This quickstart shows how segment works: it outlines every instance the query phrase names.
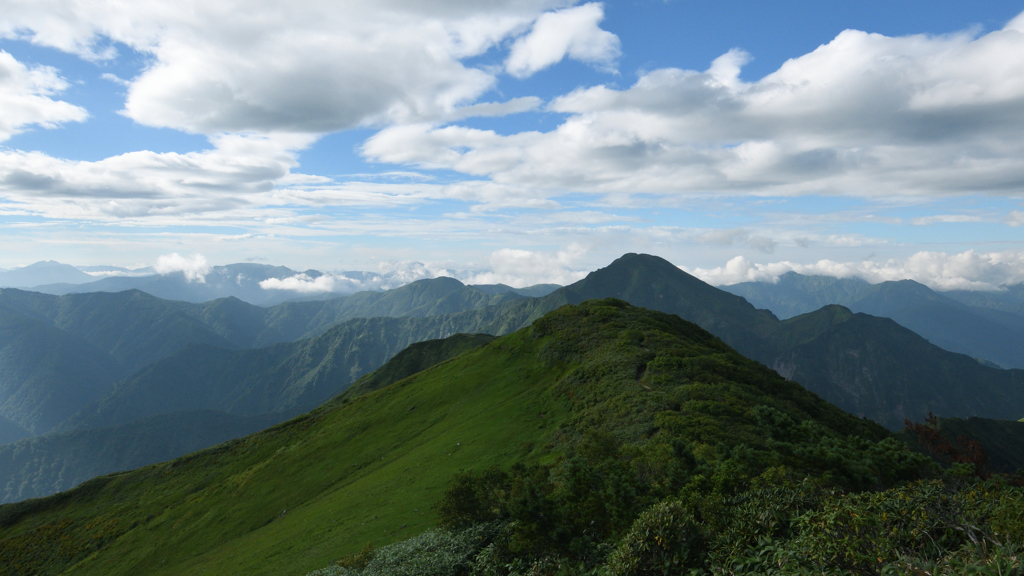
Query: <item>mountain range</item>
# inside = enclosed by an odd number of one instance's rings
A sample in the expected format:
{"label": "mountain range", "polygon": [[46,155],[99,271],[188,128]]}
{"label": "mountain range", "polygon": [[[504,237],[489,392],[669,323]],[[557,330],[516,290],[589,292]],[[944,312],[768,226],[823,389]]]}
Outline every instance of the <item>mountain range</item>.
{"label": "mountain range", "polygon": [[[261,284],[269,280],[285,280],[297,277],[312,283],[325,274],[317,270],[296,271],[286,267],[251,263],[241,263],[212,267],[200,276],[179,271],[157,274],[151,268],[132,271],[115,267],[91,266],[82,268],[91,271],[111,274],[98,279],[78,268],[49,260],[9,271],[0,271],[0,287],[17,287],[54,295],[138,290],[163,299],[197,303],[233,297],[254,305],[267,306],[292,301],[327,300],[359,292],[381,291],[408,283],[392,273],[382,274],[358,271],[341,272],[333,275],[329,289],[312,292],[283,285],[267,289]],[[542,296],[560,287],[551,283],[520,288],[498,284],[474,286],[490,296],[511,293],[526,296]]]}
{"label": "mountain range", "polygon": [[[326,401],[413,343],[463,333],[503,335],[523,328],[563,305],[610,297],[691,320],[742,353],[855,415],[867,417],[897,431],[905,419],[922,420],[931,412],[947,417],[981,416],[1012,421],[1024,416],[1024,371],[990,368],[967,356],[945,351],[893,321],[832,306],[782,321],[768,310],[759,310],[742,298],[707,285],[660,258],[630,253],[576,283],[535,299],[499,289],[485,290],[447,278],[422,281],[385,292],[369,292],[327,301],[286,303],[263,309],[232,298],[200,304],[162,301],[140,292],[49,296],[11,290],[0,291],[0,310],[13,310],[49,331],[52,351],[92,342],[88,357],[110,358],[93,370],[98,374],[123,374],[130,359],[146,357],[148,363],[123,377],[98,382],[88,397],[61,404],[69,375],[48,375],[51,391],[33,412],[16,412],[31,403],[19,396],[5,404],[4,416],[16,423],[42,421],[35,430],[60,430],[65,445],[74,445],[73,435],[84,430],[112,430],[115,437],[138,419],[180,414],[205,414],[204,418],[182,418],[191,438],[221,438],[200,429],[224,430],[230,426],[217,420],[262,417],[278,422]],[[34,480],[45,472],[20,464],[17,472],[0,479],[9,500],[46,494],[32,488],[63,489],[75,484]],[[127,335],[148,325],[177,347],[138,337],[115,337],[118,321]],[[82,478],[74,458],[65,457],[67,483]],[[153,463],[173,453],[169,448],[153,446]],[[124,463],[97,455],[111,473]],[[37,444],[38,462],[56,462],[41,455],[49,444]],[[146,314],[131,312],[131,306],[148,306]],[[162,419],[160,426],[169,431],[173,421]],[[61,345],[56,336],[78,338]]]}
{"label": "mountain range", "polygon": [[790,272],[779,277],[777,283],[751,282],[722,287],[727,291],[743,297],[757,307],[766,308],[784,319],[811,312],[829,304],[843,305],[853,311],[892,319],[944,349],[968,355],[1003,368],[1024,368],[1024,285],[1010,286],[999,292],[962,291],[936,292],[921,284],[910,280],[894,281],[871,284],[858,279],[843,279],[820,276],[805,276]]}
{"label": "mountain range", "polygon": [[[853,490],[920,477],[925,464],[875,423],[851,416],[729,348],[718,338],[682,319],[608,299],[557,309],[527,327],[451,358],[366,394],[340,399],[274,428],[176,460],[93,480],[60,495],[0,507],[0,574],[301,574],[326,565],[371,541],[378,545],[413,537],[441,519],[456,471],[507,469],[536,496],[518,508],[524,529],[536,518],[540,534],[564,534],[565,542],[552,550],[529,539],[530,532],[516,533],[513,547],[524,554],[583,554],[614,542],[644,509],[694,481],[726,497],[783,465]],[[826,446],[834,452],[828,460],[813,456]],[[563,492],[546,493],[545,486],[565,486]]]}
{"label": "mountain range", "polygon": [[57,283],[72,285],[93,282],[97,278],[73,266],[53,261],[41,261],[27,266],[8,270],[0,270],[0,287],[20,287],[24,288]]}

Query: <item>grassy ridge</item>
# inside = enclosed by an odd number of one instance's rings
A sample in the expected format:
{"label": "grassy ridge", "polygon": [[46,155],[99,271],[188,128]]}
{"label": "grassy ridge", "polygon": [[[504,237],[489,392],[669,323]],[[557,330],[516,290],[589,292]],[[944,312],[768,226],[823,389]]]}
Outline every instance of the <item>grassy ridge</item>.
{"label": "grassy ridge", "polygon": [[[747,360],[698,327],[673,316],[635,308],[620,301],[599,301],[560,309],[527,328],[367,395],[334,403],[277,427],[182,459],[87,483],[76,493],[0,507],[0,574],[304,574],[370,542],[384,544],[413,536],[436,522],[433,508],[456,471],[522,463],[554,463],[595,427],[641,449],[651,436],[679,438],[692,444],[699,458],[730,458],[728,446],[747,445],[766,466],[768,439],[761,419],[766,413],[795,422],[812,420],[831,443],[851,433],[878,440],[888,434],[877,425],[848,415],[753,361]],[[813,457],[802,466],[818,467]],[[730,481],[743,482],[739,472]]]}
{"label": "grassy ridge", "polygon": [[[0,507],[3,541],[0,547],[0,573],[52,573],[72,567],[75,574],[176,574],[201,572],[262,574],[303,573],[368,541],[391,541],[414,535],[436,521],[429,507],[457,469],[503,463],[516,458],[541,459],[546,437],[563,415],[549,389],[561,371],[539,362],[525,363],[508,347],[536,347],[542,343],[516,334],[497,344],[468,354],[462,361],[443,364],[411,380],[331,409],[316,412],[255,435],[186,458],[90,483],[103,485],[91,495],[87,484],[71,502],[59,498],[57,508],[20,517],[16,510],[48,505],[33,501]],[[116,537],[99,555],[82,562],[93,543]],[[67,535],[68,549],[50,547],[55,530]],[[54,553],[48,558],[39,553],[46,548]]]}

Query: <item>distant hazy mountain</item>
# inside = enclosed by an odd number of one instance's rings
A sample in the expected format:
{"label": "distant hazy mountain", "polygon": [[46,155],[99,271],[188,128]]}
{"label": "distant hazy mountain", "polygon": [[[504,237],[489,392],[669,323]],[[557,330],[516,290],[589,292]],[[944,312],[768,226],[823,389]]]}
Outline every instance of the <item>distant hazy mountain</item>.
{"label": "distant hazy mountain", "polygon": [[0,414],[0,445],[7,444],[25,438],[32,436],[32,434],[24,428],[5,417]]}
{"label": "distant hazy mountain", "polygon": [[87,341],[59,329],[46,321],[22,316],[0,307],[0,416],[33,435],[45,433],[99,395],[108,391],[118,377],[117,364],[110,356]]}
{"label": "distant hazy mountain", "polygon": [[[1011,289],[1000,293],[938,293],[921,284],[909,280],[869,284],[863,281],[786,273],[775,284],[762,282],[736,284],[722,289],[744,297],[756,306],[766,308],[784,318],[809,312],[828,304],[840,304],[856,312],[891,318],[944,349],[968,355],[1007,368],[1024,368],[1024,317],[1013,312],[1012,300],[1017,291]],[[971,300],[992,306],[971,305],[964,303]],[[995,308],[998,303],[1006,304],[1005,311]]]}
{"label": "distant hazy mountain", "polygon": [[[162,414],[216,411],[244,417],[309,408],[329,399],[412,344],[460,333],[509,334],[563,305],[613,296],[650,309],[676,314],[699,325],[740,351],[855,415],[865,416],[896,430],[906,418],[922,420],[929,411],[948,417],[982,416],[1013,421],[1024,415],[1024,371],[988,368],[969,357],[943,350],[894,321],[831,306],[783,321],[737,296],[708,285],[661,258],[630,253],[579,282],[534,299],[503,290],[469,287],[447,277],[419,282],[386,292],[368,292],[322,302],[293,302],[262,309],[233,298],[200,304],[162,301],[140,293],[69,295],[48,304],[63,311],[34,321],[55,331],[52,318],[60,318],[68,329],[111,350],[116,323],[89,333],[85,302],[103,309],[94,319],[142,314],[130,306],[141,306],[175,334],[189,334],[187,327],[199,326],[225,342],[192,343],[130,376],[91,402],[79,402],[80,410],[60,426],[62,430],[117,427]],[[20,291],[10,291],[26,316],[32,311],[33,298]],[[893,300],[883,288],[871,297],[883,303]],[[315,336],[290,343],[280,340],[311,334]],[[257,349],[237,349],[276,341],[280,343]],[[376,318],[356,318],[334,324],[353,315],[372,315]],[[141,350],[160,349],[149,344]],[[134,326],[127,318],[117,321]]]}
{"label": "distant hazy mountain", "polygon": [[63,423],[61,430],[118,426],[139,418],[159,414],[200,410],[217,410],[239,415],[253,415],[297,409],[310,409],[343,391],[358,378],[374,370],[413,343],[452,335],[447,316],[414,318],[357,318],[337,325],[318,337],[256,349],[230,350],[203,345],[188,346],[169,358],[159,361],[116,385],[107,395],[91,403]]}
{"label": "distant hazy mountain", "polygon": [[[298,272],[282,266],[243,263],[215,267],[205,276],[203,281],[190,280],[181,272],[143,276],[112,276],[84,284],[50,283],[39,283],[32,285],[35,291],[58,295],[91,292],[115,292],[136,289],[164,299],[199,303],[231,296],[255,304],[266,305],[285,301],[303,295],[297,292],[282,290],[267,290],[260,287],[259,282],[272,278],[283,279],[295,276]],[[304,273],[313,278],[319,277],[321,272],[309,270]],[[323,297],[333,297],[329,293]]]}
{"label": "distant hazy mountain", "polygon": [[[0,503],[44,496],[71,488],[84,481],[97,476],[130,469],[167,460],[275,425],[306,410],[293,409],[248,416],[213,410],[182,411],[152,415],[120,425],[109,424],[100,428],[58,432],[0,447]],[[482,335],[457,335],[446,339],[421,342],[408,347],[382,368],[359,381],[351,392],[365,393],[387,385],[490,342],[494,337]]]}
{"label": "distant hazy mountain", "polygon": [[[539,326],[508,336],[376,392],[319,409],[273,429],[177,460],[97,480],[72,493],[1,510],[0,549],[7,564],[63,572],[83,566],[93,574],[229,574],[302,574],[324,566],[370,540],[388,542],[414,535],[437,523],[437,505],[456,471],[507,470],[517,463],[525,465],[507,499],[528,511],[533,539],[549,537],[549,526],[564,527],[574,543],[610,532],[600,515],[614,515],[623,534],[647,505],[632,502],[653,489],[658,499],[703,472],[718,482],[732,482],[732,470],[744,482],[776,463],[798,474],[814,473],[824,484],[831,473],[875,484],[912,475],[896,442],[874,448],[888,434],[878,426],[850,416],[733,351],[705,331],[673,317],[612,302],[595,302],[551,315]],[[490,514],[488,489],[507,493],[500,479],[490,485],[469,484],[456,505]],[[430,545],[429,567],[437,574],[459,574],[433,559],[464,553],[447,544]],[[540,476],[541,466],[577,447],[579,455],[563,464],[564,473]],[[557,490],[577,496],[574,500],[555,500]]]}
{"label": "distant hazy mountain", "polygon": [[319,335],[338,323],[355,318],[386,317],[420,317],[459,313],[522,299],[518,293],[510,291],[485,292],[475,286],[467,286],[452,278],[442,277],[418,281],[387,291],[365,291],[328,300],[283,303],[270,307],[258,307],[234,298],[221,299],[201,304],[177,303],[178,308],[202,322],[220,335],[241,347],[260,347]]}
{"label": "distant hazy mountain", "polygon": [[231,348],[238,347],[233,342],[219,335],[196,318],[182,311],[176,304],[139,291],[75,294],[56,296],[14,289],[0,290],[0,308],[24,317],[46,322],[55,328],[84,341],[108,355],[116,364],[118,377],[122,377],[173,353],[188,343],[202,343]]}
{"label": "distant hazy mountain", "polygon": [[0,287],[29,287],[46,284],[62,283],[72,285],[93,282],[96,278],[78,269],[73,266],[52,261],[41,261],[24,267],[0,271]]}
{"label": "distant hazy mountain", "polygon": [[[497,335],[510,333],[564,304],[612,296],[642,307],[673,313],[702,326],[749,357],[756,359],[854,414],[868,417],[893,429],[901,428],[905,417],[920,421],[931,411],[944,416],[981,416],[1011,420],[1024,416],[1024,371],[992,369],[964,355],[948,352],[893,321],[864,314],[855,314],[842,307],[830,307],[782,322],[769,311],[757,309],[742,298],[710,286],[659,257],[628,254],[578,282],[540,298],[523,298],[452,314],[412,318],[388,324],[376,324],[374,340],[391,352],[361,352],[382,360],[412,342],[462,332],[479,332]],[[453,282],[440,283],[431,289],[463,290]],[[411,295],[401,300],[417,303]],[[407,304],[402,310],[418,309]]]}
{"label": "distant hazy mountain", "polygon": [[295,414],[285,413],[251,416],[238,416],[212,410],[159,415],[135,421],[119,427],[56,433],[0,446],[0,503],[44,496],[71,488],[90,478],[168,460],[194,451],[261,430],[285,420]]}
{"label": "distant hazy mountain", "polygon": [[968,305],[990,309],[1003,312],[1010,312],[1019,316],[1024,316],[1024,283],[1004,287],[1001,291],[965,291],[961,290],[945,292],[946,296]]}
{"label": "distant hazy mountain", "polygon": [[[270,345],[318,335],[342,321],[358,317],[426,316],[453,313],[523,299],[513,292],[492,295],[449,278],[419,281],[387,292],[366,292],[328,301],[287,303],[267,309],[230,298],[201,304],[167,301],[136,290],[113,293],[100,292],[57,296],[14,289],[0,289],[0,415],[17,426],[13,429],[0,425],[0,440],[24,437],[19,428],[32,435],[43,434],[109,390],[114,383],[192,344],[204,344],[221,351]],[[387,348],[377,360],[356,372],[355,376],[376,368],[399,349]],[[445,335],[444,328],[425,332],[421,339]],[[120,424],[144,414],[129,414]],[[215,406],[199,404],[199,409],[211,409]],[[405,339],[403,346],[418,339]]]}
{"label": "distant hazy mountain", "polygon": [[[167,300],[201,303],[223,298],[233,297],[251,304],[266,306],[292,301],[320,301],[360,292],[384,292],[379,286],[388,284],[386,275],[355,271],[339,273],[352,282],[338,285],[337,292],[304,292],[292,290],[262,288],[259,283],[271,279],[287,279],[301,274],[311,281],[321,277],[322,273],[316,270],[296,271],[286,267],[249,263],[244,263],[213,267],[201,281],[188,279],[184,273],[114,275],[99,279],[72,267],[54,262],[33,265],[53,264],[79,273],[79,280],[56,279],[15,285],[21,287],[30,287],[34,291],[57,295],[92,292],[115,292],[136,289]],[[509,294],[533,297],[543,296],[561,287],[553,284],[543,284],[521,288],[514,288],[501,284],[472,286],[479,291],[494,296]],[[115,267],[92,266],[81,268],[93,271],[128,271]],[[6,273],[0,272],[0,279]]]}
{"label": "distant hazy mountain", "polygon": [[556,284],[539,284],[522,288],[515,288],[502,284],[493,284],[489,285],[468,285],[471,287],[482,291],[489,294],[493,294],[497,295],[511,292],[519,295],[531,297],[539,297],[544,296],[562,287]]}
{"label": "distant hazy mountain", "polygon": [[90,402],[109,391],[116,381],[141,368],[176,352],[187,343],[203,343],[226,347],[234,345],[170,303],[140,292],[82,294],[59,297],[14,289],[2,289],[0,293],[0,415],[33,435],[44,434]]}
{"label": "distant hazy mountain", "polygon": [[792,272],[780,275],[776,283],[762,282],[748,282],[719,287],[723,290],[743,297],[756,307],[770,310],[782,320],[814,311],[824,306],[832,304],[848,305],[859,292],[871,285],[865,281],[855,278],[844,279],[825,276],[807,276]]}

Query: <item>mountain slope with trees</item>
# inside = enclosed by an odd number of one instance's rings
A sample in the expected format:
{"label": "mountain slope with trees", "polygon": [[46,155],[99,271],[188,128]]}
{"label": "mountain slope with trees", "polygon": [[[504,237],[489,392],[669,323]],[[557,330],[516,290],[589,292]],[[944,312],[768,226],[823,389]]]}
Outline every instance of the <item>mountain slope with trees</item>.
{"label": "mountain slope with trees", "polygon": [[804,276],[790,272],[779,277],[777,283],[751,282],[722,287],[726,291],[742,296],[756,306],[769,309],[784,319],[814,311],[826,305],[837,304],[845,306],[853,311],[890,318],[946,350],[968,355],[1007,368],[1024,368],[1024,315],[1013,305],[1014,295],[1021,290],[1011,287],[1003,292],[936,292],[921,284],[910,280],[884,282],[872,285],[857,279],[842,279],[820,276]]}
{"label": "mountain slope with trees", "polygon": [[[361,548],[368,540],[381,545],[415,536],[440,520],[462,518],[442,502],[460,469],[486,473],[494,465],[525,481],[546,473],[567,491],[538,496],[557,506],[548,517],[558,531],[520,521],[521,555],[527,561],[558,553],[564,561],[603,562],[610,543],[624,537],[645,508],[683,490],[730,497],[790,467],[853,491],[912,480],[931,469],[925,460],[909,452],[877,425],[848,415],[755,362],[749,361],[697,326],[674,317],[607,300],[560,309],[527,328],[364,396],[338,401],[270,430],[174,461],[92,481],[62,495],[0,507],[0,573],[129,574],[234,573],[299,575]],[[622,489],[618,496],[576,484],[578,478],[600,482],[601,490]],[[826,447],[836,454],[826,460],[814,455]],[[46,546],[57,538],[61,547]]]}

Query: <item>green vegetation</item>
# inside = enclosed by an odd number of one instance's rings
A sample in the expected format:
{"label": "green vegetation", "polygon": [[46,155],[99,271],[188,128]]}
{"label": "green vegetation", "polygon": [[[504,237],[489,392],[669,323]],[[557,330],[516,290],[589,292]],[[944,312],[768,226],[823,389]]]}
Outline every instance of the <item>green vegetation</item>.
{"label": "green vegetation", "polygon": [[[891,321],[832,307],[782,322],[768,312],[693,278],[668,262],[652,256],[629,254],[573,285],[539,298],[523,298],[502,286],[467,287],[452,279],[427,280],[383,293],[363,293],[329,301],[288,303],[264,309],[230,298],[202,304],[163,301],[137,291],[114,294],[82,294],[57,297],[14,290],[0,291],[0,311],[12,311],[10,346],[0,346],[0,384],[0,414],[13,424],[0,428],[11,440],[35,432],[125,426],[138,419],[164,414],[215,411],[235,417],[267,414],[272,422],[323,402],[413,343],[460,333],[509,334],[564,304],[611,296],[692,320],[734,347],[854,414],[871,418],[897,431],[905,418],[920,420],[930,411],[946,416],[980,415],[1013,420],[1024,414],[1024,372],[990,369],[968,358],[943,351]],[[86,477],[80,469],[59,467],[82,461],[64,456],[63,444],[37,443],[32,460],[39,468],[39,478],[27,478],[32,466],[19,464],[16,479],[0,476],[8,494],[40,495],[44,486],[54,491]],[[220,439],[220,419],[182,419],[212,429],[188,432],[189,437]],[[139,436],[153,440],[149,463],[176,454],[139,427]],[[128,362],[140,363],[157,360],[112,387]],[[335,322],[353,315],[404,316]],[[380,386],[371,381],[354,389],[349,396]],[[121,469],[108,462],[92,471]],[[281,342],[313,333],[318,336],[293,342]],[[236,348],[277,343],[254,351]],[[40,451],[45,447],[60,452],[49,456]]]}
{"label": "green vegetation", "polygon": [[820,276],[804,276],[791,272],[781,276],[776,283],[750,282],[724,287],[726,291],[742,296],[756,306],[769,309],[783,319],[812,312],[824,306],[836,304],[848,307],[853,311],[892,319],[944,349],[981,359],[998,367],[1024,368],[1024,316],[1020,309],[1024,285],[1014,286],[1003,292],[956,292],[938,293],[919,283],[909,280],[884,282],[872,285],[858,279],[842,279]]}
{"label": "green vegetation", "polygon": [[[172,459],[185,454],[258,431],[294,417],[305,409],[293,407],[252,415],[239,415],[213,410],[187,410],[149,416],[112,427],[75,430],[28,439],[0,447],[0,503],[44,496],[69,489],[90,478]],[[380,388],[493,340],[492,336],[459,334],[446,339],[421,342],[408,347],[378,371],[359,380],[354,387],[364,392]],[[230,378],[236,369],[244,373],[246,356],[242,354],[242,362],[226,364],[225,378]],[[176,398],[173,387],[168,393],[170,404]],[[113,423],[114,415],[105,414],[105,422]],[[258,373],[265,365],[249,366]],[[222,351],[230,357],[242,353]],[[171,379],[170,386],[183,383]],[[278,395],[273,397],[283,404],[284,400]],[[193,390],[185,396],[200,394]]]}
{"label": "green vegetation", "polygon": [[1015,419],[1024,413],[1024,370],[1002,370],[984,366],[968,356],[944,351],[889,319],[854,313],[840,306],[827,306],[817,311],[781,322],[774,341],[777,351],[763,356],[753,355],[778,371],[853,414],[866,416],[894,430],[901,429],[905,419],[921,421],[930,413],[946,416],[984,415],[992,418]]}
{"label": "green vegetation", "polygon": [[[981,418],[936,418],[922,424],[935,432],[936,440],[958,447],[962,447],[974,442],[983,450],[983,465],[992,472],[1010,474],[1024,472],[1024,421],[1010,421]],[[901,433],[906,442],[912,446],[917,446],[919,442],[916,434],[909,430]]]}
{"label": "green vegetation", "polygon": [[[269,430],[170,462],[93,480],[70,492],[0,507],[0,574],[305,574],[316,569],[325,574],[422,574],[497,573],[583,573],[608,567],[618,574],[677,573],[680,566],[756,571],[784,560],[785,569],[832,564],[839,540],[815,536],[821,527],[864,543],[848,561],[858,569],[865,567],[875,533],[894,537],[883,561],[908,553],[908,562],[990,562],[942,522],[964,509],[993,554],[1013,554],[1006,542],[1020,534],[1020,489],[956,480],[917,480],[938,472],[929,459],[912,452],[876,424],[850,416],[761,365],[743,358],[714,336],[679,318],[607,300],[560,308],[524,329],[362,396],[341,399]],[[884,516],[876,512],[906,500],[925,503],[947,492],[934,517]],[[909,542],[924,532],[939,537],[939,555]],[[867,532],[856,523],[864,510],[879,517]],[[793,558],[794,551],[806,548],[815,555]]]}

